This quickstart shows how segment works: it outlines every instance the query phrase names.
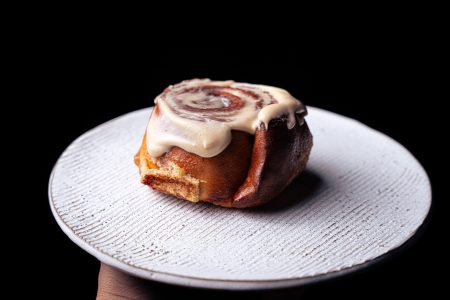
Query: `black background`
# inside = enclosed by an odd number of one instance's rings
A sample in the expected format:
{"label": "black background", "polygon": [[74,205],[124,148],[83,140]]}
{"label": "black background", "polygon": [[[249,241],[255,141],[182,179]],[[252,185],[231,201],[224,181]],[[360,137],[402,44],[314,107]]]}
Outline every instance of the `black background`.
{"label": "black background", "polygon": [[[389,40],[382,43],[362,42],[346,47],[331,44],[316,48],[280,48],[273,50],[256,45],[246,47],[220,48],[153,47],[137,54],[133,48],[123,50],[115,47],[95,47],[89,43],[80,45],[68,43],[60,44],[44,57],[35,57],[36,67],[29,75],[36,82],[31,89],[35,96],[26,102],[26,118],[33,123],[32,132],[26,136],[27,145],[35,145],[29,157],[34,162],[33,177],[23,192],[30,192],[27,204],[36,224],[26,235],[38,252],[37,266],[33,266],[34,279],[41,279],[32,291],[47,298],[72,299],[91,299],[95,297],[99,263],[69,240],[58,227],[50,212],[47,195],[48,179],[52,168],[58,157],[75,138],[95,126],[127,112],[150,106],[153,98],[167,86],[185,79],[198,78],[226,79],[280,86],[308,105],[322,108],[357,119],[397,140],[412,152],[423,165],[431,179],[433,190],[433,205],[431,214],[417,236],[393,256],[370,268],[345,277],[307,286],[303,295],[308,299],[331,297],[359,299],[368,292],[373,297],[384,298],[388,296],[409,297],[421,294],[426,295],[442,287],[434,270],[441,265],[440,255],[444,251],[439,245],[440,231],[444,227],[442,216],[444,209],[442,194],[443,179],[439,171],[443,163],[441,145],[435,133],[445,134],[439,101],[433,93],[428,58],[411,44]],[[266,292],[244,293],[217,292],[159,284],[155,286],[161,295],[230,298],[265,297]],[[298,288],[280,292],[289,298],[297,297]]]}

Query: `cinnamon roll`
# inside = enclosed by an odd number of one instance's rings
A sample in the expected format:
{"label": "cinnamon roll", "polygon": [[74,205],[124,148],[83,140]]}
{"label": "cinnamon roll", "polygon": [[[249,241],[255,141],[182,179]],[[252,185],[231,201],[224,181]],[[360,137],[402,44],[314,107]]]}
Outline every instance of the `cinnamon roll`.
{"label": "cinnamon roll", "polygon": [[312,146],[312,136],[304,119],[307,112],[303,104],[283,89],[269,86],[227,81],[212,81],[208,79],[193,79],[166,88],[155,100],[155,107],[150,117],[140,150],[135,157],[135,162],[139,166],[142,182],[156,190],[193,202],[203,201],[226,207],[249,207],[264,204],[276,196],[305,168]]}

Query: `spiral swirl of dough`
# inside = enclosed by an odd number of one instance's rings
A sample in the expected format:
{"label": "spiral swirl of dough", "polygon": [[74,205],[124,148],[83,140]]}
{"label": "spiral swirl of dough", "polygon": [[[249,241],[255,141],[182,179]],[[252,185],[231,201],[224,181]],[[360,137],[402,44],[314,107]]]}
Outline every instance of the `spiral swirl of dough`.
{"label": "spiral swirl of dough", "polygon": [[174,113],[183,118],[193,120],[204,122],[210,120],[221,122],[232,122],[241,115],[240,111],[244,111],[250,109],[257,111],[268,105],[277,103],[276,99],[268,92],[261,89],[254,85],[242,84],[227,81],[223,82],[211,82],[208,80],[195,80],[195,85],[193,81],[186,81],[168,88],[164,92],[160,97],[161,100],[166,102]]}

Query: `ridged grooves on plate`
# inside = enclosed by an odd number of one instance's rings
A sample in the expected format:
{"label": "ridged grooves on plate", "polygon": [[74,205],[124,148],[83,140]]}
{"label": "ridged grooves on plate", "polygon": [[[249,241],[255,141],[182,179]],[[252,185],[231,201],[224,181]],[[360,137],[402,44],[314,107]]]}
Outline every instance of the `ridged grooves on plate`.
{"label": "ridged grooves on plate", "polygon": [[320,179],[319,187],[300,201],[292,201],[288,207],[272,211],[263,210],[236,210],[186,202],[155,192],[140,184],[137,170],[132,161],[133,154],[137,151],[149,112],[145,110],[125,116],[94,129],[74,142],[65,152],[58,162],[50,188],[53,204],[59,218],[81,239],[99,251],[127,264],[146,270],[207,279],[256,281],[302,278],[339,271],[371,260],[400,245],[414,233],[427,214],[430,203],[430,191],[427,177],[418,163],[404,148],[382,135],[356,122],[311,107],[307,120],[313,133],[315,143],[307,171]]}

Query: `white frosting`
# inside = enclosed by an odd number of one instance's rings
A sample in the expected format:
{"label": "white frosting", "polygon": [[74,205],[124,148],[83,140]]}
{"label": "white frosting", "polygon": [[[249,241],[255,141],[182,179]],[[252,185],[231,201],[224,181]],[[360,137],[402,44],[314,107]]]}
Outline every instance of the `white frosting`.
{"label": "white frosting", "polygon": [[300,114],[300,120],[306,113],[306,109],[302,103],[289,94],[286,90],[269,86],[244,83],[239,83],[232,81],[212,81],[208,79],[194,79],[169,87],[160,95],[155,100],[158,106],[159,113],[153,113],[148,124],[146,136],[148,153],[153,157],[158,157],[170,150],[172,146],[177,146],[187,151],[203,157],[212,157],[221,153],[231,142],[231,130],[240,130],[253,135],[262,123],[267,128],[270,120],[287,114],[287,125],[289,129],[293,128],[296,122],[295,113]]}

